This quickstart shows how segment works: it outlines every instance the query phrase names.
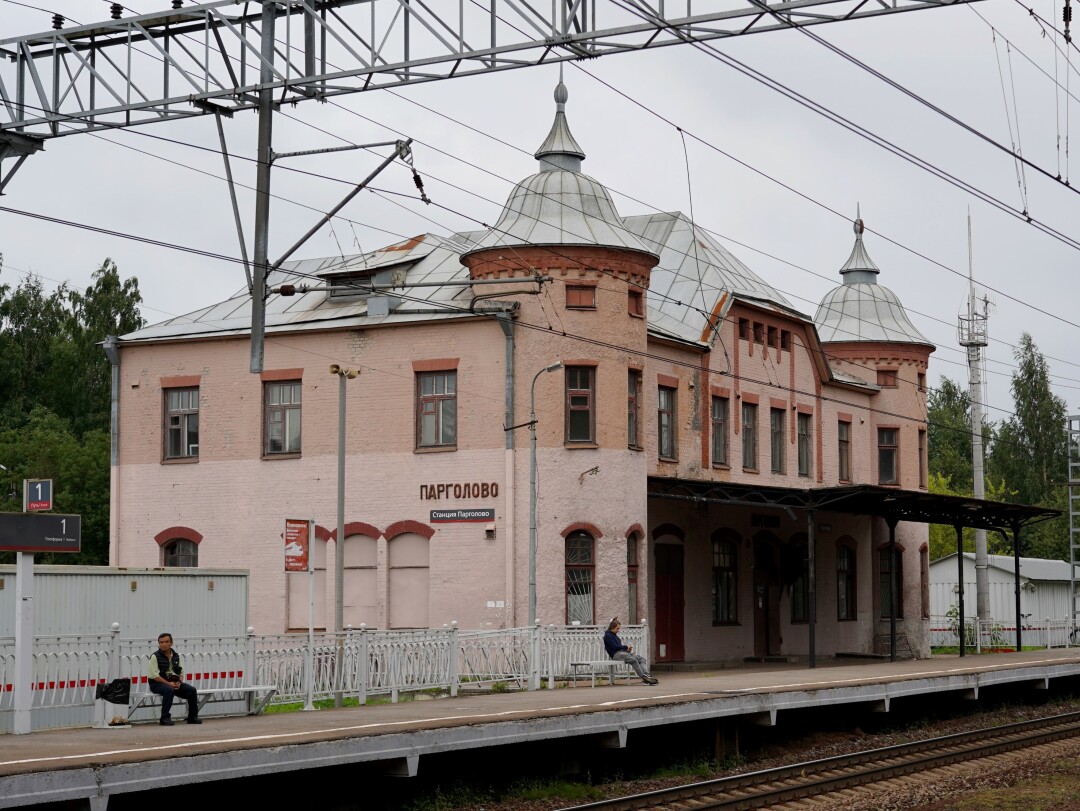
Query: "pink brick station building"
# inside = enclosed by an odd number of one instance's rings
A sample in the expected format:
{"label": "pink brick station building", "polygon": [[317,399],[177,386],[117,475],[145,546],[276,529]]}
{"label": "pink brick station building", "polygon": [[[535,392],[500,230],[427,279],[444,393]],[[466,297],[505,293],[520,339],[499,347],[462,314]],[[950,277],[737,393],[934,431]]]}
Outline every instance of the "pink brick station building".
{"label": "pink brick station building", "polygon": [[[354,626],[500,628],[530,625],[530,538],[535,508],[535,618],[546,624],[649,621],[654,661],[667,662],[878,651],[893,622],[915,655],[928,652],[928,557],[926,524],[885,520],[872,506],[892,494],[926,492],[925,374],[932,345],[914,328],[864,249],[861,219],[840,283],[810,319],[680,212],[621,216],[603,185],[580,171],[584,154],[566,124],[566,88],[558,85],[555,123],[537,154],[540,170],[516,185],[495,227],[446,237],[425,234],[365,255],[288,262],[268,280],[272,289],[295,285],[295,295],[272,294],[268,302],[264,372],[249,374],[250,294],[122,336],[117,342],[118,430],[115,434],[110,563],[120,566],[244,567],[250,570],[251,621],[260,632],[307,628],[308,576],[284,573],[282,531],[286,517],[316,520],[317,626],[333,627],[335,543],[343,542],[344,623]],[[327,373],[329,363],[361,372],[347,383],[345,538],[336,538],[338,376]],[[535,470],[530,451],[530,416],[535,411]]]}

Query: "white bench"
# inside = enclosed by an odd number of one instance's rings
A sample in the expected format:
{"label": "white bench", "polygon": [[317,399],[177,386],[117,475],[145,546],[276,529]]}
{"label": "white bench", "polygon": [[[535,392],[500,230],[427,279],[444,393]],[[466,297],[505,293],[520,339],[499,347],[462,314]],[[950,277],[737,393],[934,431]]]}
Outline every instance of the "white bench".
{"label": "white bench", "polygon": [[569,663],[574,677],[574,686],[576,686],[576,677],[581,669],[587,669],[591,678],[591,686],[595,687],[597,674],[602,675],[606,673],[610,684],[614,685],[616,675],[634,675],[628,663],[608,658],[609,659],[573,662]]}
{"label": "white bench", "polygon": [[[276,686],[264,685],[240,686],[209,688],[197,687],[199,711],[210,701],[233,701],[250,698],[247,715],[255,715],[261,712],[277,692]],[[161,696],[149,691],[131,692],[127,714],[128,720],[142,706],[153,706],[159,703]],[[178,703],[186,706],[186,701],[177,697],[174,700],[174,705]]]}

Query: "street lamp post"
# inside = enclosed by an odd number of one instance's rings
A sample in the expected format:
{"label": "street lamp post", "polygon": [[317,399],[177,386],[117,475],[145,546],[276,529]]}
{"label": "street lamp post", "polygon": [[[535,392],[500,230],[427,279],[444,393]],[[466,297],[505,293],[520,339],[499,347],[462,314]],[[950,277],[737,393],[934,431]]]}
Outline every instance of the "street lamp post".
{"label": "street lamp post", "polygon": [[[341,673],[340,665],[343,657],[343,644],[342,635],[344,628],[343,614],[344,562],[344,513],[345,491],[345,443],[346,421],[346,381],[357,377],[358,371],[344,368],[335,363],[329,366],[330,374],[339,376],[338,453],[337,489],[337,530],[335,548],[335,632],[337,640],[339,666],[335,672]],[[343,692],[339,688],[335,692],[335,707],[343,707]]]}
{"label": "street lamp post", "polygon": [[529,556],[528,626],[531,627],[536,620],[536,569],[537,547],[537,506],[536,475],[537,471],[536,442],[535,386],[538,379],[543,373],[557,371],[565,366],[561,360],[539,370],[532,380],[530,391],[530,512]]}

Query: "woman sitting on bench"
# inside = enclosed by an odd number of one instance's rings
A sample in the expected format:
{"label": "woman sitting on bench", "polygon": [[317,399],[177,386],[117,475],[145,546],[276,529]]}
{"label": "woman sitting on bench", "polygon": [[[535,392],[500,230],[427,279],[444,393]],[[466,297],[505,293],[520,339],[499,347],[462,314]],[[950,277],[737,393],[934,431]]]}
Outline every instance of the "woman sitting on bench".
{"label": "woman sitting on bench", "polygon": [[652,685],[658,684],[658,680],[652,677],[645,668],[646,662],[644,657],[633,653],[632,646],[624,645],[618,635],[621,625],[617,617],[611,620],[603,639],[606,651],[611,659],[629,664],[645,684]]}

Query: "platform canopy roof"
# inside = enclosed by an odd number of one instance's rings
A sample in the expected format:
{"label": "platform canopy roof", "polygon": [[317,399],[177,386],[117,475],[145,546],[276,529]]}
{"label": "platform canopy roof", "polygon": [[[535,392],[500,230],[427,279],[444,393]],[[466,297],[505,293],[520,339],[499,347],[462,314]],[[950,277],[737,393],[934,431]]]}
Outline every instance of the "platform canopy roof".
{"label": "platform canopy roof", "polygon": [[795,510],[818,510],[837,513],[878,516],[888,521],[940,524],[998,531],[1012,531],[1060,516],[1060,510],[959,496],[942,495],[871,485],[847,485],[823,488],[789,488],[654,477],[648,477],[648,497],[786,510],[790,515]]}

